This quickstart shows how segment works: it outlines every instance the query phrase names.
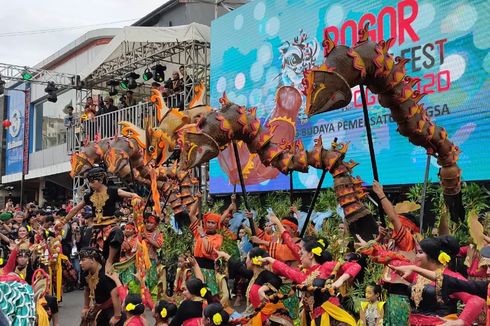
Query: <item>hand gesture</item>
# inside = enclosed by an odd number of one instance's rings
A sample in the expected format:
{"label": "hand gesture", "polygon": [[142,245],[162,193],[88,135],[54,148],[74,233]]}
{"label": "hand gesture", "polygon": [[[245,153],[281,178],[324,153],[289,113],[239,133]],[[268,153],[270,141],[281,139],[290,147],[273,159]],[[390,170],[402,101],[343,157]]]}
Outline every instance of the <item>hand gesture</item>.
{"label": "hand gesture", "polygon": [[363,247],[367,245],[367,242],[358,234],[356,234],[356,238],[358,239],[358,242],[354,243],[354,247],[357,248]]}
{"label": "hand gesture", "polygon": [[298,212],[298,208],[297,207],[293,205],[293,206],[290,207],[290,211],[293,213],[297,213]]}
{"label": "hand gesture", "polygon": [[375,179],[373,182],[373,190],[376,194],[379,198],[380,197],[384,196],[383,186],[377,181]]}
{"label": "hand gesture", "polygon": [[268,302],[269,300],[269,298],[265,292],[266,291],[260,290],[258,292],[260,300],[263,302]]}
{"label": "hand gesture", "polygon": [[262,242],[262,239],[261,239],[257,236],[252,236],[250,239],[252,243],[259,244],[263,243]]}
{"label": "hand gesture", "polygon": [[113,326],[117,324],[120,320],[120,318],[116,318],[114,315],[113,318],[112,316],[109,322],[110,325]]}
{"label": "hand gesture", "polygon": [[344,283],[343,280],[338,280],[334,282],[331,285],[332,287],[336,289],[340,288],[343,284]]}
{"label": "hand gesture", "polygon": [[405,279],[409,277],[414,271],[414,265],[398,266],[388,265],[388,267],[395,271],[395,272],[403,278]]}
{"label": "hand gesture", "polygon": [[226,260],[228,260],[232,257],[229,254],[223,251],[221,251],[214,249],[214,250],[217,255],[217,259],[222,258]]}
{"label": "hand gesture", "polygon": [[187,257],[186,259],[190,266],[192,267],[197,265],[197,261],[196,261],[195,257],[191,256],[193,257],[189,256],[191,257]]}
{"label": "hand gesture", "polygon": [[381,226],[378,227],[378,232],[379,232],[377,237],[376,240],[377,242],[381,242],[387,235],[387,229]]}
{"label": "hand gesture", "polygon": [[263,263],[265,265],[271,264],[272,265],[274,263],[275,259],[271,257],[261,257],[263,258],[259,258],[259,261]]}
{"label": "hand gesture", "polygon": [[270,222],[276,225],[279,225],[281,223],[279,219],[275,214],[276,213],[271,213],[269,216],[269,218]]}
{"label": "hand gesture", "polygon": [[13,241],[12,240],[9,244],[8,249],[9,247],[10,252],[11,252],[17,248],[17,244]]}
{"label": "hand gesture", "polygon": [[253,213],[250,211],[246,211],[244,215],[248,218],[246,219],[253,219]]}
{"label": "hand gesture", "polygon": [[81,316],[82,320],[86,319],[89,313],[90,309],[91,308],[86,307],[88,308],[83,308],[81,312]]}

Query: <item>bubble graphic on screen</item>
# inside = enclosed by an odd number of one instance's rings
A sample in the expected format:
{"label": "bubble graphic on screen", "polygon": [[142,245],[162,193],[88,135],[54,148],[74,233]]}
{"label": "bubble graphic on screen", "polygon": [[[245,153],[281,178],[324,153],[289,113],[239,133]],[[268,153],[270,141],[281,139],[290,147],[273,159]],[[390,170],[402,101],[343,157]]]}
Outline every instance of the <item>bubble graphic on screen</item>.
{"label": "bubble graphic on screen", "polygon": [[242,106],[247,106],[248,100],[247,102],[247,98],[246,96],[242,94],[243,95],[238,95],[236,98],[235,103]]}
{"label": "bubble graphic on screen", "polygon": [[[454,54],[448,56],[444,59],[444,63],[440,66],[440,71],[447,70],[449,70],[450,74],[450,78],[451,82],[455,81],[461,77],[464,74],[466,66],[466,62],[465,59],[460,55]],[[441,74],[441,78],[445,79],[445,75]]]}
{"label": "bubble graphic on screen", "polygon": [[239,30],[243,27],[244,19],[243,15],[240,14],[235,17],[234,24],[234,28],[235,30]]}
{"label": "bubble graphic on screen", "polygon": [[260,80],[262,77],[264,72],[264,68],[262,64],[260,62],[256,62],[252,64],[250,71],[250,76],[252,80],[252,81],[256,82]]}
{"label": "bubble graphic on screen", "polygon": [[484,70],[488,73],[490,73],[490,51],[485,57],[483,61],[483,66]]}
{"label": "bubble graphic on screen", "polygon": [[263,45],[259,48],[259,49],[257,53],[257,61],[261,62],[263,64],[268,64],[271,62],[272,58],[272,48],[270,44],[268,43]]}
{"label": "bubble graphic on screen", "polygon": [[237,102],[237,98],[236,94],[232,91],[230,92],[229,92],[226,94],[228,99],[232,102],[235,103]]}
{"label": "bubble graphic on screen", "polygon": [[454,11],[447,15],[441,23],[441,31],[444,33],[459,31],[467,31],[473,27],[476,22],[478,17],[478,13],[475,8],[471,5],[467,4],[463,4],[456,7]]}
{"label": "bubble graphic on screen", "polygon": [[241,90],[244,86],[246,81],[246,78],[244,74],[240,72],[240,73],[237,74],[235,78],[235,87],[237,90]]}
{"label": "bubble graphic on screen", "polygon": [[226,91],[226,78],[224,77],[220,77],[217,82],[216,87],[217,92],[220,93],[224,93],[222,92]]}
{"label": "bubble graphic on screen", "polygon": [[307,173],[299,173],[297,174],[299,178],[301,183],[307,188],[316,188],[320,179],[318,173],[319,170],[310,168]]}
{"label": "bubble graphic on screen", "polygon": [[345,14],[342,6],[337,4],[335,4],[330,7],[325,16],[325,25],[329,26],[335,26],[340,24],[344,19]]}
{"label": "bubble graphic on screen", "polygon": [[249,105],[252,106],[256,106],[260,104],[261,102],[262,97],[262,93],[260,89],[253,89],[249,96]]}
{"label": "bubble graphic on screen", "polygon": [[253,14],[255,19],[258,20],[264,19],[263,18],[265,14],[266,6],[263,2],[260,2],[255,6]]}
{"label": "bubble graphic on screen", "polygon": [[275,35],[279,32],[280,28],[280,21],[278,17],[273,17],[269,19],[266,24],[266,32],[269,36],[273,36]]}
{"label": "bubble graphic on screen", "polygon": [[415,20],[412,24],[413,27],[415,31],[419,31],[430,26],[434,19],[436,11],[432,4],[426,3],[419,5],[418,14],[416,19]]}

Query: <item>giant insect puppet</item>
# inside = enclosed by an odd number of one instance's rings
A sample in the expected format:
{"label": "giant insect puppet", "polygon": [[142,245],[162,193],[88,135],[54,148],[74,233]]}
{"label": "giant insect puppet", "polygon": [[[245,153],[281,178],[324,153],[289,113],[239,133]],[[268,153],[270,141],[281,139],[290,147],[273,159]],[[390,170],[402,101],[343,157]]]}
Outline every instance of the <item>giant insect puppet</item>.
{"label": "giant insect puppet", "polygon": [[[153,90],[151,99],[156,105],[156,116],[147,118],[145,131],[129,122],[119,122],[122,126],[121,135],[87,143],[79,151],[72,154],[71,159],[71,176],[81,175],[96,164],[105,164],[108,172],[129,183],[139,183],[151,186],[153,198],[158,212],[161,195],[170,206],[177,213],[182,211],[186,205],[190,205],[196,198],[192,195],[191,188],[198,183],[197,179],[192,177],[189,171],[178,170],[176,164],[163,166],[175,149],[176,130],[177,130],[211,109],[202,104],[204,92],[204,85],[195,88],[195,96],[190,105],[191,110],[181,112],[176,109],[168,109],[159,91]],[[152,122],[156,119],[158,126],[154,128]]]}
{"label": "giant insect puppet", "polygon": [[[366,85],[373,93],[377,94],[381,105],[390,109],[401,135],[408,137],[413,144],[426,148],[427,152],[437,158],[441,168],[439,172],[446,202],[454,218],[461,218],[461,190],[460,179],[461,171],[456,163],[459,150],[448,138],[445,129],[431,122],[426,111],[419,102],[425,94],[417,92],[413,88],[420,80],[406,76],[405,65],[409,60],[395,57],[388,52],[394,40],[390,39],[376,43],[368,40],[368,24],[359,33],[359,40],[354,47],[336,46],[327,34],[323,42],[325,59],[322,65],[305,72],[303,83],[306,100],[306,114],[310,116],[348,106],[352,97],[351,88],[360,84]],[[258,154],[263,164],[275,167],[285,174],[292,170],[306,172],[309,166],[319,169],[328,170],[334,178],[334,187],[338,202],[342,206],[351,231],[371,238],[373,233],[377,233],[373,218],[360,200],[365,194],[362,190],[360,180],[353,178],[350,174],[355,162],[344,162],[344,156],[347,150],[347,144],[333,144],[331,149],[323,148],[321,138],[316,141],[315,148],[306,152],[301,142],[286,144],[270,141],[275,131],[267,125],[261,126],[254,109],[248,109],[230,102],[225,96],[219,100],[222,106],[220,111],[211,112],[197,123],[197,128],[180,131],[179,141],[181,146],[181,169],[187,169],[197,166],[215,157],[233,140],[240,140],[246,143],[250,152]]]}
{"label": "giant insect puppet", "polygon": [[[329,171],[334,179],[334,187],[337,199],[343,209],[351,231],[369,238],[377,231],[377,226],[370,212],[362,202],[364,195],[361,179],[351,177],[352,168],[358,163],[343,161],[349,145],[333,143],[330,149],[324,149],[321,138],[317,139],[313,150],[306,151],[301,141],[285,142],[273,139],[275,129],[266,123],[264,127],[256,116],[256,108],[247,109],[229,101],[225,94],[220,100],[222,110],[214,111],[202,103],[202,88],[186,113],[168,109],[156,91],[151,98],[156,103],[157,127],[149,125],[145,131],[123,121],[123,135],[134,141],[144,152],[143,166],[150,164],[157,168],[166,161],[177,143],[181,152],[179,169],[176,174],[185,174],[189,169],[204,163],[217,156],[234,140],[243,141],[247,146],[250,153],[256,153],[265,166],[271,166],[286,174],[290,171],[306,172],[309,166]],[[395,57],[388,52],[393,43],[393,39],[376,43],[368,40],[368,24],[359,33],[359,41],[354,47],[338,46],[326,35],[323,42],[325,59],[322,65],[305,72],[303,82],[306,99],[306,114],[310,116],[349,105],[352,97],[351,88],[360,84],[366,85],[373,93],[377,94],[380,104],[390,109],[401,135],[408,137],[413,144],[426,148],[429,154],[436,156],[441,167],[440,175],[446,201],[454,218],[456,214],[461,218],[461,199],[460,170],[456,163],[459,150],[448,138],[445,130],[431,122],[426,111],[419,102],[424,95],[412,89],[420,80],[406,76],[405,64],[408,60]],[[185,188],[186,203],[191,203],[194,199]],[[182,196],[175,187],[174,201]],[[153,176],[152,188],[157,189]]]}

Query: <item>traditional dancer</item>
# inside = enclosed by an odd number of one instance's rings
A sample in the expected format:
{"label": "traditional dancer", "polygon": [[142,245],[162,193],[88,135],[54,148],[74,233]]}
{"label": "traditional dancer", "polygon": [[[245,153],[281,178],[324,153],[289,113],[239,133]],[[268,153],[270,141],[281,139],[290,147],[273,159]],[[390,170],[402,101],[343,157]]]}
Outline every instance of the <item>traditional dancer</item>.
{"label": "traditional dancer", "polygon": [[94,167],[86,173],[86,177],[89,182],[90,188],[90,192],[84,196],[84,199],[79,203],[67,214],[66,218],[68,221],[72,218],[87,205],[92,207],[92,213],[95,217],[93,228],[93,235],[94,237],[93,244],[102,248],[104,257],[106,260],[106,270],[110,271],[114,262],[118,255],[124,238],[123,233],[117,225],[120,220],[115,216],[116,210],[116,205],[122,198],[137,199],[141,199],[137,194],[125,191],[119,188],[111,187],[107,186],[107,176],[105,170],[100,167]]}
{"label": "traditional dancer", "polygon": [[177,311],[177,306],[164,300],[160,300],[157,304],[152,311],[154,317],[156,322],[154,326],[169,326],[170,323],[172,319],[175,315]]}
{"label": "traditional dancer", "polygon": [[[277,303],[269,302],[269,295],[277,293],[282,284],[282,279],[272,272],[264,268],[263,262],[263,258],[268,257],[267,252],[261,248],[255,247],[249,251],[245,264],[235,259],[232,259],[230,255],[222,251],[218,251],[218,256],[228,261],[229,266],[229,270],[250,280],[246,293],[248,306],[246,312],[251,312],[257,308],[261,311],[253,317],[251,321],[251,325],[256,326],[260,326],[266,323],[267,320],[272,325],[293,325],[292,319],[290,318],[287,310],[282,301],[278,301]],[[266,304],[262,305],[265,300]]]}
{"label": "traditional dancer", "polygon": [[212,294],[216,295],[219,291],[214,268],[214,261],[217,257],[215,250],[220,250],[223,243],[223,236],[217,232],[221,218],[220,215],[212,213],[207,213],[203,215],[202,227],[195,214],[190,214],[191,223],[190,228],[194,235],[195,239],[194,256],[201,269],[204,276],[204,279]]}
{"label": "traditional dancer", "polygon": [[151,264],[150,269],[146,273],[146,285],[152,295],[153,300],[156,301],[157,300],[158,290],[157,285],[159,280],[158,269],[159,264],[157,251],[163,246],[163,235],[157,228],[159,221],[154,215],[147,215],[145,220],[145,224],[146,230],[143,234],[143,240],[146,244]]}
{"label": "traditional dancer", "polygon": [[80,266],[84,273],[82,280],[82,284],[85,288],[84,293],[84,306],[82,310],[82,325],[91,326],[105,326],[122,325],[123,323],[121,303],[115,282],[105,274],[104,263],[102,255],[96,248],[84,248],[79,252],[80,258]]}
{"label": "traditional dancer", "polygon": [[210,291],[200,279],[196,278],[192,278],[186,281],[185,288],[183,294],[185,298],[181,303],[178,308],[175,316],[170,323],[170,326],[199,326],[202,319],[204,304],[212,302],[212,295]]}
{"label": "traditional dancer", "polygon": [[[465,293],[455,293],[443,298],[435,283],[423,277],[412,274],[405,278],[409,283],[410,293],[410,297],[412,308],[409,318],[409,325],[440,325],[444,324],[450,320],[454,320],[453,324],[466,325],[470,325],[476,320],[484,305],[484,301],[476,296]],[[442,236],[422,240],[417,254],[416,261],[420,267],[448,275],[460,279],[464,279],[460,274],[450,270],[446,265],[459,253],[459,243],[453,236]],[[387,264],[386,258],[391,253],[378,246],[376,251],[370,253],[371,257],[376,261]],[[396,266],[409,264],[408,259],[402,259],[389,260],[389,264]],[[464,302],[465,306],[461,314],[457,315],[457,304],[458,300]]]}
{"label": "traditional dancer", "polygon": [[273,272],[285,277],[300,285],[306,292],[302,298],[303,304],[302,325],[322,325],[332,319],[336,320],[336,323],[343,323],[354,326],[356,320],[340,307],[340,303],[332,295],[331,291],[319,291],[309,292],[309,287],[322,288],[334,290],[339,288],[347,281],[354,278],[359,272],[361,268],[359,264],[351,262],[342,263],[332,261],[332,256],[327,250],[327,243],[325,239],[311,238],[307,238],[302,241],[301,254],[301,263],[303,270],[293,268],[271,257],[263,258],[263,261],[271,264]]}

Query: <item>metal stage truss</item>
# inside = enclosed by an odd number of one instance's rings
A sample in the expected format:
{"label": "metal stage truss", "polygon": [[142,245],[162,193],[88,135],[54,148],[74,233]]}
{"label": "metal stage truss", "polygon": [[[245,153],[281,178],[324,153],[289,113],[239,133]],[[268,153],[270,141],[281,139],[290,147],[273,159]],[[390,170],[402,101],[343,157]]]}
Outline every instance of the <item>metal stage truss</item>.
{"label": "metal stage truss", "polygon": [[106,61],[100,65],[97,69],[84,79],[84,87],[89,88],[99,89],[103,88],[108,89],[107,82],[111,80],[119,80],[125,75],[131,72],[151,66],[157,63],[170,63],[176,65],[183,65],[188,78],[184,78],[184,92],[185,106],[189,103],[192,98],[192,86],[200,82],[207,84],[209,77],[209,43],[195,41],[191,41],[177,42],[157,43],[133,43],[125,42],[124,47],[125,51],[117,57]]}
{"label": "metal stage truss", "polygon": [[[131,72],[144,69],[158,63],[162,64],[169,63],[178,66],[183,65],[187,75],[184,79],[184,90],[182,94],[185,107],[191,101],[193,94],[193,86],[201,82],[209,86],[209,55],[210,43],[193,41],[159,43],[155,42],[148,42],[132,43],[124,41],[124,51],[118,56],[104,62],[82,81],[83,88],[77,90],[76,100],[77,104],[77,116],[83,112],[87,97],[92,96],[92,90],[109,90],[107,83],[111,80],[119,81],[122,77]],[[71,135],[68,141],[68,153],[70,154],[81,149],[84,141],[92,138],[94,131],[103,130],[102,120],[106,121],[109,117],[101,118],[97,117],[96,121],[90,122],[91,126],[77,118],[75,124],[68,133]],[[150,110],[142,109],[145,104],[139,104],[133,107],[127,108],[128,116],[119,114],[114,121],[127,120],[133,122],[137,125],[142,127],[141,123],[147,117]],[[75,176],[73,180],[73,198],[76,203],[81,199],[81,192],[85,186],[82,176]],[[134,92],[149,95],[150,80],[145,85],[140,85]],[[115,127],[111,130],[104,129],[104,136],[113,137],[120,130]],[[201,184],[207,185],[205,179],[207,173],[199,173],[203,179]],[[172,103],[172,97],[165,98]],[[134,116],[128,112],[137,112]],[[203,192],[206,193],[206,186],[204,186]]]}
{"label": "metal stage truss", "polygon": [[[48,82],[53,82],[59,89],[78,88],[81,86],[80,77],[73,74],[63,73],[54,71],[14,65],[2,63],[0,63],[0,78],[5,81],[20,82],[28,82],[38,84],[48,84]],[[22,76],[27,74],[31,75],[30,76],[29,80]]]}

